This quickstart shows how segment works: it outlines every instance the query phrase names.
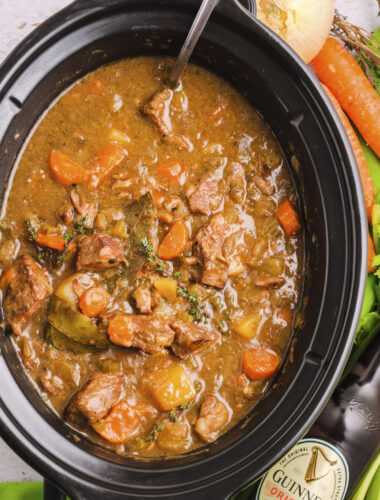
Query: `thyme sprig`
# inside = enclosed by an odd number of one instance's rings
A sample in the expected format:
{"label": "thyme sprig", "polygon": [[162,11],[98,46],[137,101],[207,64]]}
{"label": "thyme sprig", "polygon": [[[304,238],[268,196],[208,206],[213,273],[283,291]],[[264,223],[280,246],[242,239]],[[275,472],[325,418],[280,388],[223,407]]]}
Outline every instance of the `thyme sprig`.
{"label": "thyme sprig", "polygon": [[76,231],[78,235],[83,235],[85,231],[85,226],[87,218],[87,214],[78,221],[73,224]]}
{"label": "thyme sprig", "polygon": [[[177,287],[177,293],[185,298],[189,301],[190,305],[188,312],[193,317],[195,322],[200,322],[203,318],[203,310],[205,306],[200,304],[200,299],[197,295],[193,293],[189,293],[186,287],[181,284],[181,285]],[[157,253],[153,253],[153,247],[150,241],[146,236],[141,239],[141,250],[146,257],[147,262],[151,263],[154,262],[156,263],[156,270],[161,273],[165,272],[169,276],[171,275],[166,268],[163,260],[159,258]],[[182,273],[178,272],[174,272],[173,275],[175,278],[180,279]]]}
{"label": "thyme sprig", "polygon": [[164,426],[161,422],[156,422],[156,423],[152,431],[151,432],[151,442],[153,442],[153,443],[157,440],[159,432],[160,432],[163,430]]}
{"label": "thyme sprig", "polygon": [[164,272],[165,270],[165,265],[163,260],[159,258],[157,253],[153,253],[153,247],[151,243],[147,237],[143,237],[141,241],[142,252],[146,255],[146,260],[150,263],[156,262],[156,270],[159,272]]}
{"label": "thyme sprig", "polygon": [[29,238],[31,241],[35,241],[36,239],[36,231],[32,224],[32,223],[28,218],[26,221],[25,219],[26,228],[29,234]]}

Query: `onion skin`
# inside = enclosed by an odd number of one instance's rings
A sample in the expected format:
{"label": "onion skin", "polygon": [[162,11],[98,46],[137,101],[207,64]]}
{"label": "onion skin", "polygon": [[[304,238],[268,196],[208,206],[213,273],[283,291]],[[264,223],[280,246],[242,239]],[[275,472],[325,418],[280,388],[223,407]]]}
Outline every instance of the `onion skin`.
{"label": "onion skin", "polygon": [[303,60],[307,64],[315,57],[323,46],[330,32],[332,26],[334,14],[334,0],[258,0],[257,5],[257,18],[274,31],[290,45],[293,49]]}

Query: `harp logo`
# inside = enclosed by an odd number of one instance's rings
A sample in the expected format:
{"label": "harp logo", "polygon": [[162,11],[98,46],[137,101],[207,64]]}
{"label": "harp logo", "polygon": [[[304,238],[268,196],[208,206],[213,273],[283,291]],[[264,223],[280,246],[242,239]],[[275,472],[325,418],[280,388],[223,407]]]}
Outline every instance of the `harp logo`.
{"label": "harp logo", "polygon": [[343,500],[347,489],[349,474],[347,463],[341,452],[331,444],[319,439],[303,439],[294,447],[274,466],[265,474],[260,483],[255,500]]}

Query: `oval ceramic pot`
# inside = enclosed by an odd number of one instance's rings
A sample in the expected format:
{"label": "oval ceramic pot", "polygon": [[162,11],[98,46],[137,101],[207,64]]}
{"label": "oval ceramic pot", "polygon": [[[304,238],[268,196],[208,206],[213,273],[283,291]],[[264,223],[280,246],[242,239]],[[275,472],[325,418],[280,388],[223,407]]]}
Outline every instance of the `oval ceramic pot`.
{"label": "oval ceramic pot", "polygon": [[[196,46],[192,60],[228,80],[255,106],[274,132],[292,168],[304,212],[306,265],[304,322],[295,330],[291,354],[271,389],[242,421],[212,444],[182,456],[164,460],[140,461],[118,455],[92,442],[69,426],[43,402],[23,370],[10,336],[1,334],[0,379],[0,433],[20,456],[74,499],[107,499],[135,498],[224,499],[265,472],[307,431],[329,398],[347,359],[353,341],[361,307],[366,273],[366,216],[357,168],[348,140],[332,107],[311,71],[285,43],[260,23],[235,0],[221,0]],[[0,181],[4,198],[9,177],[23,144],[37,119],[56,97],[76,80],[103,64],[125,57],[154,54],[176,56],[200,4],[198,0],[79,0],[49,19],[24,40],[0,68]]]}

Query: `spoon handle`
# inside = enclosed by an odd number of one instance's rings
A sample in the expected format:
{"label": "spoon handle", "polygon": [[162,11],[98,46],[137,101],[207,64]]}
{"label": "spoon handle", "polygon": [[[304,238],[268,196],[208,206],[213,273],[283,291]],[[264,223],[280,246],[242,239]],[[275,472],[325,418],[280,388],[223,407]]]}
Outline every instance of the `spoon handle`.
{"label": "spoon handle", "polygon": [[177,85],[182,73],[203,30],[209,18],[215,7],[219,2],[221,0],[203,0],[188,34],[179,54],[170,72],[168,79],[168,83],[173,89]]}

